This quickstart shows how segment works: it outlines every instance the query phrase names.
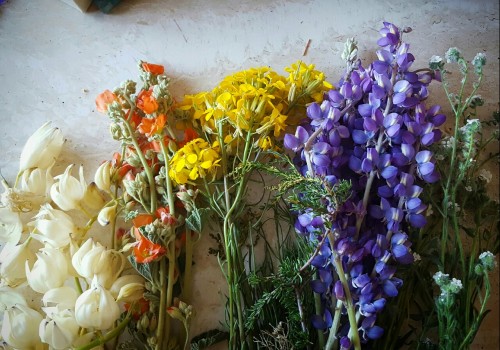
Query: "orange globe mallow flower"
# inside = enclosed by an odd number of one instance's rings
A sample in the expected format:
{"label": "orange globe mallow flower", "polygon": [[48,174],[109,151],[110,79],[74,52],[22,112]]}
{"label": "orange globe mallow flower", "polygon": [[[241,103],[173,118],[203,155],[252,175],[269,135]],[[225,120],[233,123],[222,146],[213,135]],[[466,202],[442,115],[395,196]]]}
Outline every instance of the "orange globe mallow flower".
{"label": "orange globe mallow flower", "polygon": [[141,110],[146,114],[151,114],[155,112],[158,108],[158,103],[153,95],[153,91],[151,90],[142,90],[137,97],[136,103],[137,107]]}
{"label": "orange globe mallow flower", "polygon": [[166,123],[166,117],[164,114],[160,114],[155,118],[142,118],[142,120],[138,127],[138,131],[143,134],[144,134],[148,137],[152,136],[152,135],[161,133]]}
{"label": "orange globe mallow flower", "polygon": [[142,62],[142,67],[144,71],[155,74],[159,75],[164,73],[164,66],[162,65],[155,64],[144,62]]}
{"label": "orange globe mallow flower", "polygon": [[105,91],[98,95],[95,102],[97,110],[101,113],[106,113],[107,111],[108,105],[115,101],[117,101],[117,98],[115,94],[109,90],[105,90]]}

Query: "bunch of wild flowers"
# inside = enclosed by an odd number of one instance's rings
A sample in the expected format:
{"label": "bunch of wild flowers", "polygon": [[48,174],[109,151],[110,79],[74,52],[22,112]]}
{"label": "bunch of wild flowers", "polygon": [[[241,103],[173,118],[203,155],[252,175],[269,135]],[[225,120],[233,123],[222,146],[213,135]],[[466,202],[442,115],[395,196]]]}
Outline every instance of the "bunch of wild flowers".
{"label": "bunch of wild flowers", "polygon": [[[435,185],[429,187],[424,193],[432,204],[433,212],[428,218],[430,224],[416,235],[415,249],[422,255],[421,266],[416,269],[412,292],[426,288],[432,283],[432,273],[436,272],[434,279],[440,290],[434,302],[431,290],[411,298],[421,312],[423,321],[418,346],[434,349],[468,349],[487,313],[486,306],[491,293],[489,273],[495,267],[494,254],[498,254],[499,220],[499,201],[491,198],[487,191],[487,184],[491,179],[491,173],[483,167],[498,156],[498,152],[488,152],[487,147],[493,142],[498,143],[498,130],[499,116],[497,111],[492,119],[478,118],[478,108],[485,102],[477,93],[484,76],[485,55],[479,52],[469,63],[457,48],[450,48],[443,57],[433,56],[430,61],[430,67],[439,75],[454,116],[452,134],[445,138],[445,143],[435,145],[435,151],[440,160],[435,166],[443,176]],[[461,77],[457,93],[453,93],[450,72],[453,66],[457,67]],[[438,338],[432,340],[432,324],[437,324]],[[425,344],[420,340],[426,337],[431,339]],[[497,129],[488,131],[488,127]]]}
{"label": "bunch of wild flowers", "polygon": [[[21,153],[20,168],[15,185],[10,188],[4,179],[5,190],[1,197],[1,240],[4,245],[0,254],[0,310],[3,315],[1,334],[4,341],[11,347],[21,349],[36,348],[69,349],[90,349],[116,338],[122,331],[136,311],[144,290],[144,280],[141,276],[129,273],[124,254],[114,249],[109,249],[88,237],[93,224],[105,209],[104,195],[95,183],[86,183],[81,167],[78,179],[72,176],[73,165],[69,165],[63,174],[52,178],[51,172],[64,142],[61,131],[46,123],[29,138]],[[30,307],[23,295],[28,287],[38,298],[41,310]],[[83,220],[87,220],[85,225],[78,224]]]}
{"label": "bunch of wild flowers", "polygon": [[[194,235],[201,230],[200,216],[194,205],[197,190],[181,181],[177,182],[181,186],[174,186],[168,174],[180,167],[176,164],[172,170],[172,163],[176,163],[177,148],[184,144],[191,145],[194,135],[189,132],[184,133],[182,141],[177,141],[177,136],[171,128],[173,101],[169,91],[169,80],[165,74],[163,66],[140,61],[139,68],[143,85],[138,89],[136,83],[130,80],[126,81],[112,92],[106,89],[96,100],[98,110],[107,114],[111,121],[111,133],[114,139],[121,142],[121,150],[114,155],[113,160],[104,162],[96,173],[96,182],[107,195],[108,201],[99,217],[100,222],[104,224],[111,223],[113,235],[113,246],[130,253],[128,258],[133,267],[146,279],[143,314],[130,325],[135,341],[150,349],[186,348],[189,342],[189,329],[193,311],[189,303],[191,295],[191,276]],[[119,212],[131,225],[130,230],[116,229],[116,218]],[[185,330],[183,335],[172,333],[176,327],[172,319],[180,320]],[[212,171],[206,162],[187,176],[194,177],[194,172]],[[189,165],[198,162],[198,157],[182,157]],[[182,277],[179,262],[181,258],[185,263]],[[205,162],[207,157],[199,156]],[[181,292],[175,296],[174,290]],[[127,346],[135,347],[133,342]]]}
{"label": "bunch of wild flowers", "polygon": [[[295,134],[285,134],[284,145],[295,153],[294,163],[304,178],[318,178],[322,183],[324,195],[318,198],[307,188],[299,192],[291,202],[296,217],[295,230],[317,247],[311,261],[316,277],[310,284],[317,296],[316,313],[312,318],[312,323],[318,330],[318,340],[321,348],[361,349],[362,344],[383,336],[383,325],[376,323],[388,300],[397,296],[403,282],[396,274],[402,265],[412,264],[414,258],[408,234],[410,229],[423,227],[426,223],[424,212],[427,207],[419,197],[423,191],[422,184],[435,182],[439,178],[430,146],[441,139],[441,133],[437,127],[444,123],[446,117],[439,113],[439,106],[425,107],[424,100],[429,96],[427,87],[434,77],[431,70],[410,70],[415,58],[409,51],[409,45],[401,40],[404,33],[409,32],[408,28],[401,30],[393,24],[385,22],[378,43],[377,59],[365,69],[357,58],[357,47],[352,40],[347,43],[343,56],[347,62],[347,68],[336,89],[328,92],[322,101],[310,104],[307,109],[307,120],[296,128]],[[350,188],[344,199],[331,194],[346,190]]]}
{"label": "bunch of wild flowers", "polygon": [[[285,77],[266,67],[248,69],[226,77],[213,90],[186,97],[180,108],[178,124],[187,124],[194,129],[199,136],[187,143],[175,153],[171,160],[168,174],[176,184],[195,184],[206,201],[219,226],[222,249],[219,253],[219,261],[228,285],[228,303],[227,308],[229,335],[229,348],[253,347],[253,338],[244,327],[244,320],[247,308],[253,305],[253,295],[249,289],[246,273],[252,266],[245,266],[245,254],[251,254],[244,251],[246,244],[253,242],[250,231],[252,225],[245,223],[244,218],[248,213],[247,188],[252,172],[251,164],[262,159],[263,151],[278,148],[277,142],[287,127],[297,122],[297,112],[304,108],[305,104],[322,97],[322,92],[331,87],[324,79],[324,74],[314,69],[314,65],[306,65],[302,62],[298,62],[286,69],[290,74]],[[248,261],[254,261],[253,256],[249,256]]]}

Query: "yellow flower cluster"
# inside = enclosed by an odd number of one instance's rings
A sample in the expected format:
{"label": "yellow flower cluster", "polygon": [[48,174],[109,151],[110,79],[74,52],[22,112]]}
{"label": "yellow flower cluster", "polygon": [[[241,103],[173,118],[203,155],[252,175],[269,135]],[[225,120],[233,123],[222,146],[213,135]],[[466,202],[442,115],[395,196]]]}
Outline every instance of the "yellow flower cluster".
{"label": "yellow flower cluster", "polygon": [[[306,105],[314,99],[321,100],[322,93],[333,87],[324,80],[324,74],[314,69],[314,65],[306,65],[300,61],[285,69],[289,74],[288,78],[278,74],[268,67],[253,68],[238,72],[225,78],[218,86],[211,91],[186,96],[181,109],[187,111],[192,111],[193,124],[208,135],[212,135],[224,142],[226,149],[235,150],[243,139],[247,140],[248,133],[252,134],[252,140],[259,148],[266,149],[273,148],[275,144],[275,139],[281,136],[286,127],[294,124],[289,119],[290,108],[298,104]],[[221,129],[223,136],[219,137]]]}
{"label": "yellow flower cluster", "polygon": [[178,184],[184,184],[195,181],[199,178],[204,178],[208,175],[215,176],[217,167],[219,166],[220,158],[219,149],[219,145],[217,141],[210,146],[207,141],[206,141],[201,138],[196,138],[185,145],[175,153],[170,162],[169,176]]}

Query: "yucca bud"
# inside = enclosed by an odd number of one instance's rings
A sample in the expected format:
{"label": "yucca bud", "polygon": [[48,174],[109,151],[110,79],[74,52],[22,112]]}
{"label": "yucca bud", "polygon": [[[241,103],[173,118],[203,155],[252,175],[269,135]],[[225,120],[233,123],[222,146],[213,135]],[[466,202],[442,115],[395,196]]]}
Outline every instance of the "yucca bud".
{"label": "yucca bud", "polygon": [[106,161],[100,165],[96,172],[94,177],[94,181],[98,188],[103,191],[110,193],[111,181],[112,174],[111,169],[112,169],[110,161]]}
{"label": "yucca bud", "polygon": [[98,222],[103,226],[105,226],[109,224],[116,216],[117,204],[116,200],[114,200],[110,202],[103,208],[102,208],[98,215]]}
{"label": "yucca bud", "polygon": [[110,291],[113,296],[118,301],[123,301],[129,303],[136,301],[142,298],[144,293],[145,285],[145,281],[143,277],[139,275],[125,275],[118,278],[113,284],[110,289]]}

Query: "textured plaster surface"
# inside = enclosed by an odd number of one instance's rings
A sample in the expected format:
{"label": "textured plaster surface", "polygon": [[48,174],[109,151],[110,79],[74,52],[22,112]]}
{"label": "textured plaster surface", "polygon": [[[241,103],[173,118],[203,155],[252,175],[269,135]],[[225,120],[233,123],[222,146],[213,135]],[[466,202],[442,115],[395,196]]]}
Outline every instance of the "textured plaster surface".
{"label": "textured plaster surface", "polygon": [[[53,174],[59,173],[68,163],[83,164],[89,179],[102,160],[109,158],[118,146],[108,135],[108,119],[95,111],[94,102],[96,95],[105,89],[113,89],[126,79],[136,79],[136,64],[139,59],[164,65],[172,79],[171,90],[178,99],[184,94],[211,88],[224,76],[234,71],[267,64],[279,72],[290,63],[302,59],[325,72],[331,82],[336,82],[343,68],[340,58],[343,42],[349,37],[355,37],[359,43],[359,53],[364,62],[373,60],[379,30],[383,20],[414,29],[405,37],[417,59],[413,67],[426,67],[428,59],[435,54],[442,55],[450,47],[456,46],[471,60],[477,52],[484,52],[488,59],[487,74],[480,92],[488,103],[482,109],[486,116],[499,106],[499,6],[497,1],[431,1],[417,0],[410,2],[401,0],[383,1],[266,1],[262,0],[242,1],[193,0],[177,1],[145,0],[125,0],[107,15],[91,7],[87,13],[82,13],[61,1],[49,0],[8,0],[0,9],[0,168],[3,176],[11,183],[15,179],[20,151],[27,137],[48,119],[65,133],[66,143],[60,161]],[[216,259],[207,253],[209,240],[204,238],[197,246],[194,301],[197,314],[193,327],[194,334],[213,328],[223,318],[224,284]],[[496,349],[499,343],[498,277],[496,278],[490,306],[491,310],[476,341],[474,349]],[[431,102],[446,104],[440,85],[431,85]],[[498,197],[498,168],[491,166],[494,176],[491,192]],[[304,58],[303,53],[308,40],[312,40]],[[36,303],[38,295],[32,295],[32,302]],[[443,109],[449,114],[449,107]]]}

